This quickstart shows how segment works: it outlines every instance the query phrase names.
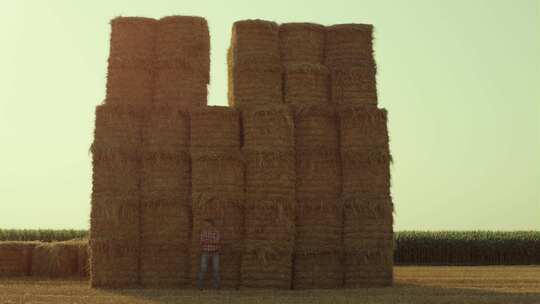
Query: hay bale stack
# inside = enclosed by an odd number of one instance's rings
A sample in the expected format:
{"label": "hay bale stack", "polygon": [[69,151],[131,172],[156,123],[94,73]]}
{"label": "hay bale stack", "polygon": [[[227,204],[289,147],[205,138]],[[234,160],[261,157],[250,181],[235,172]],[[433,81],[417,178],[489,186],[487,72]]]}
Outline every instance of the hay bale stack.
{"label": "hay bale stack", "polygon": [[295,191],[294,121],[289,107],[271,106],[266,107],[242,108],[242,116],[244,135],[243,157],[246,165],[246,177],[245,246],[242,263],[242,287],[287,289],[291,287],[292,263],[292,254],[294,246]]}
{"label": "hay bale stack", "polygon": [[154,99],[155,103],[167,103],[188,108],[204,106],[207,102],[207,86],[209,82],[210,56],[210,39],[208,25],[205,19],[201,17],[185,16],[169,16],[160,19],[157,23],[156,48],[156,57]]}
{"label": "hay bale stack", "polygon": [[106,102],[112,104],[122,104],[126,103],[137,104],[150,103],[153,97],[154,66],[155,52],[155,42],[157,25],[157,21],[149,18],[133,17],[116,17],[111,22],[110,54],[108,64]]}
{"label": "hay bale stack", "polygon": [[245,20],[234,22],[232,30],[231,46],[228,51],[229,97],[229,106],[240,106],[258,104],[280,104],[283,102],[282,91],[282,71],[280,58],[279,41],[279,26],[274,22],[259,20]]}
{"label": "hay bale stack", "polygon": [[140,219],[141,262],[140,275],[142,285],[147,286],[162,287],[187,285],[189,265],[190,212],[190,193],[191,183],[189,153],[189,117],[186,111],[175,104],[156,104],[148,110],[142,133],[143,142],[142,159],[141,194]]}
{"label": "hay bale stack", "polygon": [[391,159],[389,148],[387,125],[387,113],[385,109],[368,108],[361,106],[343,107],[339,110],[340,123],[341,155],[343,170],[343,188],[342,199],[344,206],[344,224],[345,278],[345,287],[378,286],[388,286],[393,284],[393,264],[392,260],[393,252],[393,205],[390,193],[390,165]]}
{"label": "hay bale stack", "polygon": [[375,107],[377,103],[376,76],[376,66],[373,54],[373,45],[372,40],[373,26],[362,24],[339,24],[327,28],[325,50],[325,65],[331,70],[331,101],[335,104],[359,104],[367,106]]}
{"label": "hay bale stack", "polygon": [[81,245],[86,245],[86,242],[76,241],[68,241],[64,242],[41,243],[34,248],[32,256],[32,276],[42,276],[56,278],[62,277],[62,278],[79,276],[84,276],[84,273],[81,275],[79,264],[79,257]]}
{"label": "hay bale stack", "polygon": [[328,104],[330,95],[329,92],[330,86],[328,69],[324,66],[320,64],[302,63],[294,63],[285,66],[284,87],[284,101],[288,104]]}
{"label": "hay bale stack", "polygon": [[[142,140],[141,133],[144,108],[121,104],[107,104],[96,107],[96,122],[92,147],[93,167],[93,175],[90,229],[90,278],[92,286],[122,286],[138,284],[139,262],[139,245],[140,223],[139,218],[141,161],[140,163]],[[117,256],[122,261],[116,261]]]}
{"label": "hay bale stack", "polygon": [[[343,270],[341,266],[342,250],[342,213],[343,209],[339,199],[341,192],[341,171],[336,114],[334,108],[328,105],[303,105],[295,107],[296,176],[296,195],[297,199],[296,232],[296,239],[294,259],[294,277],[293,286],[298,289],[307,288],[336,288],[342,285]],[[330,261],[328,264],[311,267],[317,259]]]}
{"label": "hay bale stack", "polygon": [[279,31],[281,58],[283,64],[297,63],[322,64],[324,60],[325,40],[326,33],[324,26],[312,23],[285,23],[280,25]]}
{"label": "hay bale stack", "polygon": [[27,276],[31,274],[32,260],[32,253],[35,246],[39,244],[38,242],[0,242],[0,277]]}
{"label": "hay bale stack", "polygon": [[[199,242],[200,232],[205,218],[211,218],[215,220],[221,235],[222,247],[220,251],[220,268],[221,288],[238,288],[240,281],[240,266],[243,242],[244,198],[244,167],[240,151],[240,119],[238,111],[232,108],[215,106],[200,108],[191,112],[191,148],[192,170],[192,198],[193,202],[192,213],[193,222],[191,246],[191,277],[193,286],[196,286],[200,263],[201,248]],[[210,286],[212,277],[210,265],[206,286]]]}

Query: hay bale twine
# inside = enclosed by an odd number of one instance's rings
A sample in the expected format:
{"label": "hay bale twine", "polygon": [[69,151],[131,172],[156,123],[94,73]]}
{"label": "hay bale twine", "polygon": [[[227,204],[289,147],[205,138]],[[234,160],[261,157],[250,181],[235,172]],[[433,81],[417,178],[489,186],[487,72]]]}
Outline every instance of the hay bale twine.
{"label": "hay bale twine", "polygon": [[91,238],[89,242],[90,248],[90,285],[93,287],[131,287],[136,286],[140,283],[139,268],[140,247],[138,242],[131,240],[117,240],[95,239]]}
{"label": "hay bale twine", "polygon": [[366,65],[368,64],[358,67],[331,68],[330,72],[330,99],[332,104],[339,105],[360,105],[373,108],[377,107],[378,94],[377,96],[376,73],[376,68],[374,64],[370,65]]}
{"label": "hay bale twine", "polygon": [[36,246],[33,251],[32,266],[32,276],[42,276],[54,278],[64,278],[76,276],[79,276],[78,266],[79,248],[80,242],[67,241],[69,242],[62,242],[42,243]]}
{"label": "hay bale twine", "polygon": [[373,26],[368,24],[338,24],[326,28],[325,59],[325,64],[330,68],[338,68],[362,66],[367,63],[373,63]]}
{"label": "hay bale twine", "polygon": [[292,113],[289,107],[283,106],[265,106],[263,107],[245,107],[241,109],[243,132],[243,149],[271,150],[273,151],[290,150],[294,148],[294,121]]}
{"label": "hay bale twine", "polygon": [[143,157],[146,159],[154,159],[162,157],[175,157],[182,153],[187,153],[189,150],[190,134],[189,115],[186,110],[176,105],[164,104],[150,106],[143,122],[142,135],[142,145]]}
{"label": "hay bale twine", "polygon": [[302,62],[315,64],[319,64],[323,63],[324,59],[325,40],[326,32],[325,27],[319,24],[311,23],[285,23],[280,25],[279,29],[280,47],[282,62],[286,64],[296,62]]}
{"label": "hay bale twine", "polygon": [[0,277],[26,276],[31,274],[32,258],[32,250],[40,243],[36,242],[14,242],[11,241],[7,242],[0,242]]}
{"label": "hay bale twine", "polygon": [[293,289],[338,289],[343,287],[343,273],[342,254],[331,253],[327,254],[295,255],[294,262]]}
{"label": "hay bale twine", "polygon": [[329,102],[330,94],[329,92],[330,86],[329,70],[324,66],[319,64],[301,63],[296,63],[285,65],[284,82],[284,102],[288,104],[326,104]]}
{"label": "hay bale twine", "polygon": [[240,116],[238,111],[229,107],[214,106],[210,107],[203,107],[199,109],[191,111],[191,147],[192,151],[197,150],[221,150],[234,149],[238,150],[240,147]]}
{"label": "hay bale twine", "polygon": [[158,71],[165,69],[177,69],[190,74],[198,75],[209,84],[210,56],[210,38],[207,21],[204,18],[195,16],[168,16],[160,19],[157,23],[156,52]]}
{"label": "hay bale twine", "polygon": [[384,148],[388,147],[389,139],[387,124],[387,112],[385,109],[367,108],[358,106],[352,107],[342,107],[339,111],[340,137],[342,150],[359,150],[367,147],[372,148],[379,147]]}

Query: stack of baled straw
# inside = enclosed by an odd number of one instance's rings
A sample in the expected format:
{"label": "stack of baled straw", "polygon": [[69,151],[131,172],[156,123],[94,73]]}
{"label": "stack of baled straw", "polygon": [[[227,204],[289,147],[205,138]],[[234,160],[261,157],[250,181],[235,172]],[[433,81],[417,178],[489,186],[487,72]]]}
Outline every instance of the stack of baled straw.
{"label": "stack of baled straw", "polygon": [[342,182],[342,199],[344,206],[344,227],[345,275],[344,282],[346,287],[379,286],[387,286],[393,284],[393,206],[390,194],[390,154],[389,149],[386,110],[377,108],[377,97],[375,79],[375,61],[373,57],[372,38],[373,27],[369,25],[355,24],[334,25],[327,29],[325,62],[331,70],[332,84],[332,100],[338,107],[340,123],[340,152],[343,171]]}
{"label": "stack of baled straw", "polygon": [[277,23],[259,20],[236,21],[233,26],[231,46],[228,54],[229,76],[229,104],[240,109],[243,123],[243,155],[245,162],[246,197],[245,210],[245,246],[242,259],[241,287],[270,288],[280,288],[287,289],[291,287],[292,252],[294,243],[295,178],[293,118],[288,107],[283,105],[282,84],[282,71],[279,43],[279,28]]}
{"label": "stack of baled straw", "polygon": [[334,107],[329,104],[329,70],[323,65],[325,41],[325,29],[322,25],[307,23],[289,23],[280,25],[280,46],[282,60],[285,72],[284,79],[284,101],[292,106],[295,116],[296,180],[297,213],[296,218],[296,238],[294,258],[293,285],[294,289],[315,288],[339,288],[343,281],[343,270],[341,265],[342,245],[342,207],[339,200],[341,191],[341,176],[337,124]]}
{"label": "stack of baled straw", "polygon": [[[243,235],[244,174],[244,170],[240,150],[240,118],[237,110],[227,107],[204,107],[191,112],[191,148],[192,170],[192,195],[193,201],[192,212],[193,224],[192,229],[191,278],[193,286],[196,286],[200,264],[200,232],[205,219],[212,219],[215,223],[221,234],[220,267],[221,288],[238,288],[240,283],[240,269]],[[210,286],[212,275],[207,273],[205,286]]]}
{"label": "stack of baled straw", "polygon": [[40,243],[38,242],[26,242],[12,241],[10,242],[0,242],[0,277],[27,276],[31,274],[33,249]]}

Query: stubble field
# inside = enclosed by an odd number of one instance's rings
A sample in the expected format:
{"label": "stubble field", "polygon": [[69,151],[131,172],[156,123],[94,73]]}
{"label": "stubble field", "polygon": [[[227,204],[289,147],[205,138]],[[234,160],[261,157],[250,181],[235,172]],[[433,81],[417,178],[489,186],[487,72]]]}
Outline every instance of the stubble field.
{"label": "stubble field", "polygon": [[351,290],[272,291],[264,290],[217,291],[175,290],[98,290],[89,288],[86,280],[80,280],[10,279],[0,279],[0,304],[57,303],[189,303],[296,303],[300,304],[315,303],[413,303],[417,304],[430,303],[461,303],[466,304],[519,303],[540,303],[540,266],[486,266],[462,267],[396,266],[394,271],[395,277],[395,286],[390,288],[371,288]]}

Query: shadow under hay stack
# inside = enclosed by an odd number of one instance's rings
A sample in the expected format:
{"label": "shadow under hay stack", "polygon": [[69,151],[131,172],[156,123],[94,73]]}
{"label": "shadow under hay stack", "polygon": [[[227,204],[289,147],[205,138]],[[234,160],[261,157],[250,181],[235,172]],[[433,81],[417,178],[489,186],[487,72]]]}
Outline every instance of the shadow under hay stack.
{"label": "shadow under hay stack", "polygon": [[229,83],[228,95],[229,105],[238,107],[257,104],[280,104],[283,102],[282,91],[282,69],[280,60],[279,39],[279,28],[276,23],[262,20],[245,20],[235,22],[232,29],[231,45],[228,51],[228,65]]}
{"label": "shadow under hay stack", "polygon": [[[244,169],[240,151],[240,120],[239,113],[234,108],[213,106],[196,109],[191,114],[191,143],[193,204],[192,213],[193,221],[192,232],[191,275],[192,285],[196,286],[200,264],[200,248],[199,239],[204,220],[208,218],[213,219],[221,234],[220,265],[221,288],[238,288],[240,283],[240,268],[243,236],[244,174]],[[210,286],[211,275],[207,274],[206,286]]]}
{"label": "shadow under hay stack", "polygon": [[145,286],[180,286],[187,285],[189,265],[190,212],[190,190],[191,182],[189,154],[189,115],[185,110],[175,105],[155,104],[147,112],[143,130],[143,147],[141,193],[141,283]]}

